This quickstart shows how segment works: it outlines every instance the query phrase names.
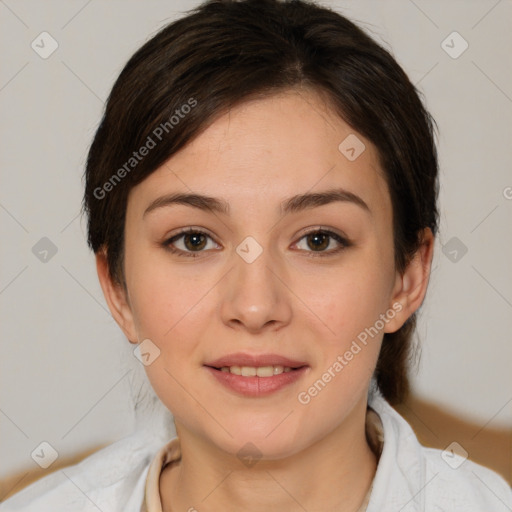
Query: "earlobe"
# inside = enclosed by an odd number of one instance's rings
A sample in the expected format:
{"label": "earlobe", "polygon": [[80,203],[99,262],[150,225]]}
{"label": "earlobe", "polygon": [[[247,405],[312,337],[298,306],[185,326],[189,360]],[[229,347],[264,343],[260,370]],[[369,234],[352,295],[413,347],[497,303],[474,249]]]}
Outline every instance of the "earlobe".
{"label": "earlobe", "polygon": [[[385,332],[395,332],[403,325],[410,316],[414,314],[421,305],[423,301],[427,290],[431,269],[433,255],[434,241],[434,237],[430,228],[425,228],[422,237],[422,243],[407,266],[402,275],[397,273],[393,295],[392,304],[394,308],[400,310],[393,320],[386,325]],[[400,304],[400,308],[395,307],[396,304]]]}
{"label": "earlobe", "polygon": [[122,330],[129,341],[134,344],[138,343],[138,337],[136,331],[132,313],[125,290],[120,284],[114,282],[109,274],[107,256],[105,250],[101,250],[96,253],[96,264],[97,272],[101,287],[111,314],[116,322]]}

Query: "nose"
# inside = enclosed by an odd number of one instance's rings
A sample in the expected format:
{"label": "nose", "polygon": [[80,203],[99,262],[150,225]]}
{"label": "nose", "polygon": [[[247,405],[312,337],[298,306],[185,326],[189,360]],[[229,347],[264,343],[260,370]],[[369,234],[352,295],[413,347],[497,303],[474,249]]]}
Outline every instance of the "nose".
{"label": "nose", "polygon": [[290,322],[292,314],[290,289],[286,284],[287,278],[285,269],[276,260],[268,250],[264,249],[254,260],[245,257],[243,250],[234,254],[234,267],[228,274],[224,283],[221,300],[221,314],[223,322],[231,328],[255,334],[266,331],[277,331]]}

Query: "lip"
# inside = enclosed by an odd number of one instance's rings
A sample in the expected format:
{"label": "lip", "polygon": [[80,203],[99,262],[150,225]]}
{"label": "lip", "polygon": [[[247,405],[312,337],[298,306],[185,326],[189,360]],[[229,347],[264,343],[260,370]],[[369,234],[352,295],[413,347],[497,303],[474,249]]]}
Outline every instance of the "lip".
{"label": "lip", "polygon": [[309,365],[306,362],[289,358],[276,354],[262,354],[256,355],[244,353],[234,353],[217,359],[211,362],[205,363],[205,366],[216,368],[219,368],[227,366],[248,366],[253,367],[277,365],[294,368],[298,368]]}
{"label": "lip", "polygon": [[260,397],[269,395],[278,391],[290,385],[303,377],[309,367],[304,366],[286,373],[283,373],[269,377],[260,377],[256,376],[250,377],[245,377],[221,371],[213,367],[205,366],[206,370],[220,383],[224,386],[238,394],[248,397]]}
{"label": "lip", "polygon": [[[204,365],[204,367],[213,378],[225,387],[237,394],[248,397],[260,397],[267,396],[280,390],[296,382],[304,376],[310,368],[305,362],[289,358],[276,354],[266,354],[254,355],[243,353],[234,353],[215,360]],[[292,371],[283,373],[269,377],[257,377],[259,376],[246,377],[225,372],[220,371],[220,368],[228,366],[249,366],[254,367],[267,366],[278,365],[292,368]]]}

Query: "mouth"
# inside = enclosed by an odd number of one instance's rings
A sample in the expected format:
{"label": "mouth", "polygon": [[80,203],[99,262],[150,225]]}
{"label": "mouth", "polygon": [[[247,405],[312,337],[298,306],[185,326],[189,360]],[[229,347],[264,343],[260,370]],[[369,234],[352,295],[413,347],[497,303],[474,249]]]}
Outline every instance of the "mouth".
{"label": "mouth", "polygon": [[277,391],[295,382],[305,374],[309,367],[307,363],[274,354],[265,354],[256,356],[245,354],[232,354],[203,365],[215,379],[228,389],[244,396],[263,396]]}
{"label": "mouth", "polygon": [[255,366],[244,366],[232,365],[234,366],[210,367],[215,370],[244,377],[256,377],[267,378],[284,373],[292,372],[304,367],[305,366],[295,367],[277,365]]}
{"label": "mouth", "polygon": [[217,359],[211,362],[205,364],[205,366],[227,373],[249,377],[271,377],[282,373],[286,373],[308,366],[306,362],[289,358],[276,354],[264,354],[254,355],[243,353],[235,353]]}

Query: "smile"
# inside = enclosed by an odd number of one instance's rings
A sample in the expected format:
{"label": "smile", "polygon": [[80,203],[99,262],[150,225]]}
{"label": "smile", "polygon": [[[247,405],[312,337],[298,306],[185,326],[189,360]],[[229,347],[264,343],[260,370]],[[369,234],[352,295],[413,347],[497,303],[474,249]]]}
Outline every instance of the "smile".
{"label": "smile", "polygon": [[262,366],[258,367],[250,366],[225,366],[220,368],[220,371],[224,372],[245,377],[254,377],[254,376],[266,378],[292,371],[292,367],[287,367],[280,365],[272,365],[268,366]]}
{"label": "smile", "polygon": [[264,397],[285,389],[303,378],[310,368],[307,366],[302,366],[297,368],[285,367],[281,365],[269,365],[260,367],[238,366],[220,367],[202,366],[213,378],[213,385],[220,384],[221,388],[226,390],[239,396],[248,397]]}

